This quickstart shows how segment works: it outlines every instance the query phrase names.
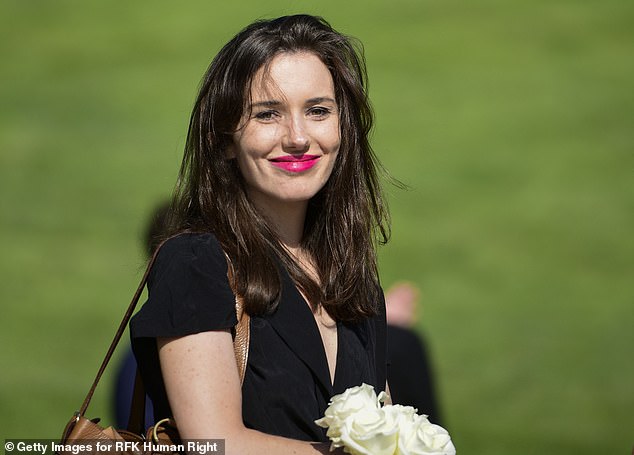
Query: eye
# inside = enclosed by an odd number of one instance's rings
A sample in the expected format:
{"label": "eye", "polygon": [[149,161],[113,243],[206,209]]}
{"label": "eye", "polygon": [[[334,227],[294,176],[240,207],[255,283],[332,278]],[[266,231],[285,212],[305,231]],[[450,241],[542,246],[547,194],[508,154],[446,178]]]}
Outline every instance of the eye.
{"label": "eye", "polygon": [[315,106],[311,108],[308,111],[309,116],[319,119],[322,119],[327,117],[331,114],[332,110],[332,109],[326,107],[320,106]]}
{"label": "eye", "polygon": [[278,115],[277,111],[271,110],[266,110],[257,113],[253,116],[258,120],[264,121],[266,122],[273,121]]}

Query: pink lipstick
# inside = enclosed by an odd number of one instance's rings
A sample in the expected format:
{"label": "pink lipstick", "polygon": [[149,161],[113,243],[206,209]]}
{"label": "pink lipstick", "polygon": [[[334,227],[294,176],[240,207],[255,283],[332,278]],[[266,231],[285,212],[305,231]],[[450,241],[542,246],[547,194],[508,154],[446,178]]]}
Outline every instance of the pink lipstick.
{"label": "pink lipstick", "polygon": [[313,167],[318,161],[320,157],[319,155],[314,155],[305,154],[301,155],[287,155],[275,158],[269,160],[272,165],[289,172],[303,172]]}

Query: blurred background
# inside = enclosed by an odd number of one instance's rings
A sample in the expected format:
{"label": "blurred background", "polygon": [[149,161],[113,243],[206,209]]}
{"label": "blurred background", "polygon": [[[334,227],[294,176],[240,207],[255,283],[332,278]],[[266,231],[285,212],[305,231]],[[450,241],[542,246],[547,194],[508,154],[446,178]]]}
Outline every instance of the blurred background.
{"label": "blurred background", "polygon": [[[360,38],[366,48],[371,94],[377,115],[374,145],[388,171],[411,188],[387,187],[393,216],[393,240],[381,250],[380,263],[384,286],[405,278],[421,288],[418,330],[426,336],[436,371],[436,381],[445,424],[461,454],[565,454],[630,453],[634,444],[634,156],[634,3],[622,1],[483,1],[451,0],[222,2],[198,1],[106,2],[3,0],[0,6],[0,435],[3,439],[57,437],[85,395],[142,272],[145,255],[141,240],[151,212],[172,190],[180,160],[190,111],[200,78],[220,46],[251,20],[301,12],[323,15],[339,30]],[[109,369],[87,413],[111,421],[110,393],[115,370]]]}

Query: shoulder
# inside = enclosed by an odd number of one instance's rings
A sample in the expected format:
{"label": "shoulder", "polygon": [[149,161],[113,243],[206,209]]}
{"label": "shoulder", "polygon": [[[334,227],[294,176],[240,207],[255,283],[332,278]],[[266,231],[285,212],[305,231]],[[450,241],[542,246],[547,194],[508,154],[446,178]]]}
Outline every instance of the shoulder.
{"label": "shoulder", "polygon": [[158,248],[159,249],[157,258],[166,259],[176,257],[191,257],[193,258],[205,256],[224,256],[221,246],[213,233],[182,233],[169,238],[162,243]]}
{"label": "shoulder", "polygon": [[148,299],[132,320],[131,329],[133,337],[170,337],[186,335],[203,331],[223,329],[232,327],[236,324],[235,305],[235,297],[227,280],[227,263],[223,250],[214,235],[210,233],[202,234],[182,234],[168,239],[160,246],[148,277]]}
{"label": "shoulder", "polygon": [[182,270],[184,266],[204,269],[209,270],[216,270],[222,274],[226,274],[227,268],[226,257],[219,242],[213,233],[183,233],[169,238],[160,245],[156,254],[155,262],[150,277],[150,282],[161,277],[165,272]]}

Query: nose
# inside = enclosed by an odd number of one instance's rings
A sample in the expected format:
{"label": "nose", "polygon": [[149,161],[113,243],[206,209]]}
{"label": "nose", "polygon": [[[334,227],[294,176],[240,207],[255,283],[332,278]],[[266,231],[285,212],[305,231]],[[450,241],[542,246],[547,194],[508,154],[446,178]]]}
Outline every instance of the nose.
{"label": "nose", "polygon": [[306,130],[303,118],[299,118],[295,117],[290,118],[286,126],[282,143],[283,148],[288,152],[298,152],[307,150],[310,145],[309,133]]}

